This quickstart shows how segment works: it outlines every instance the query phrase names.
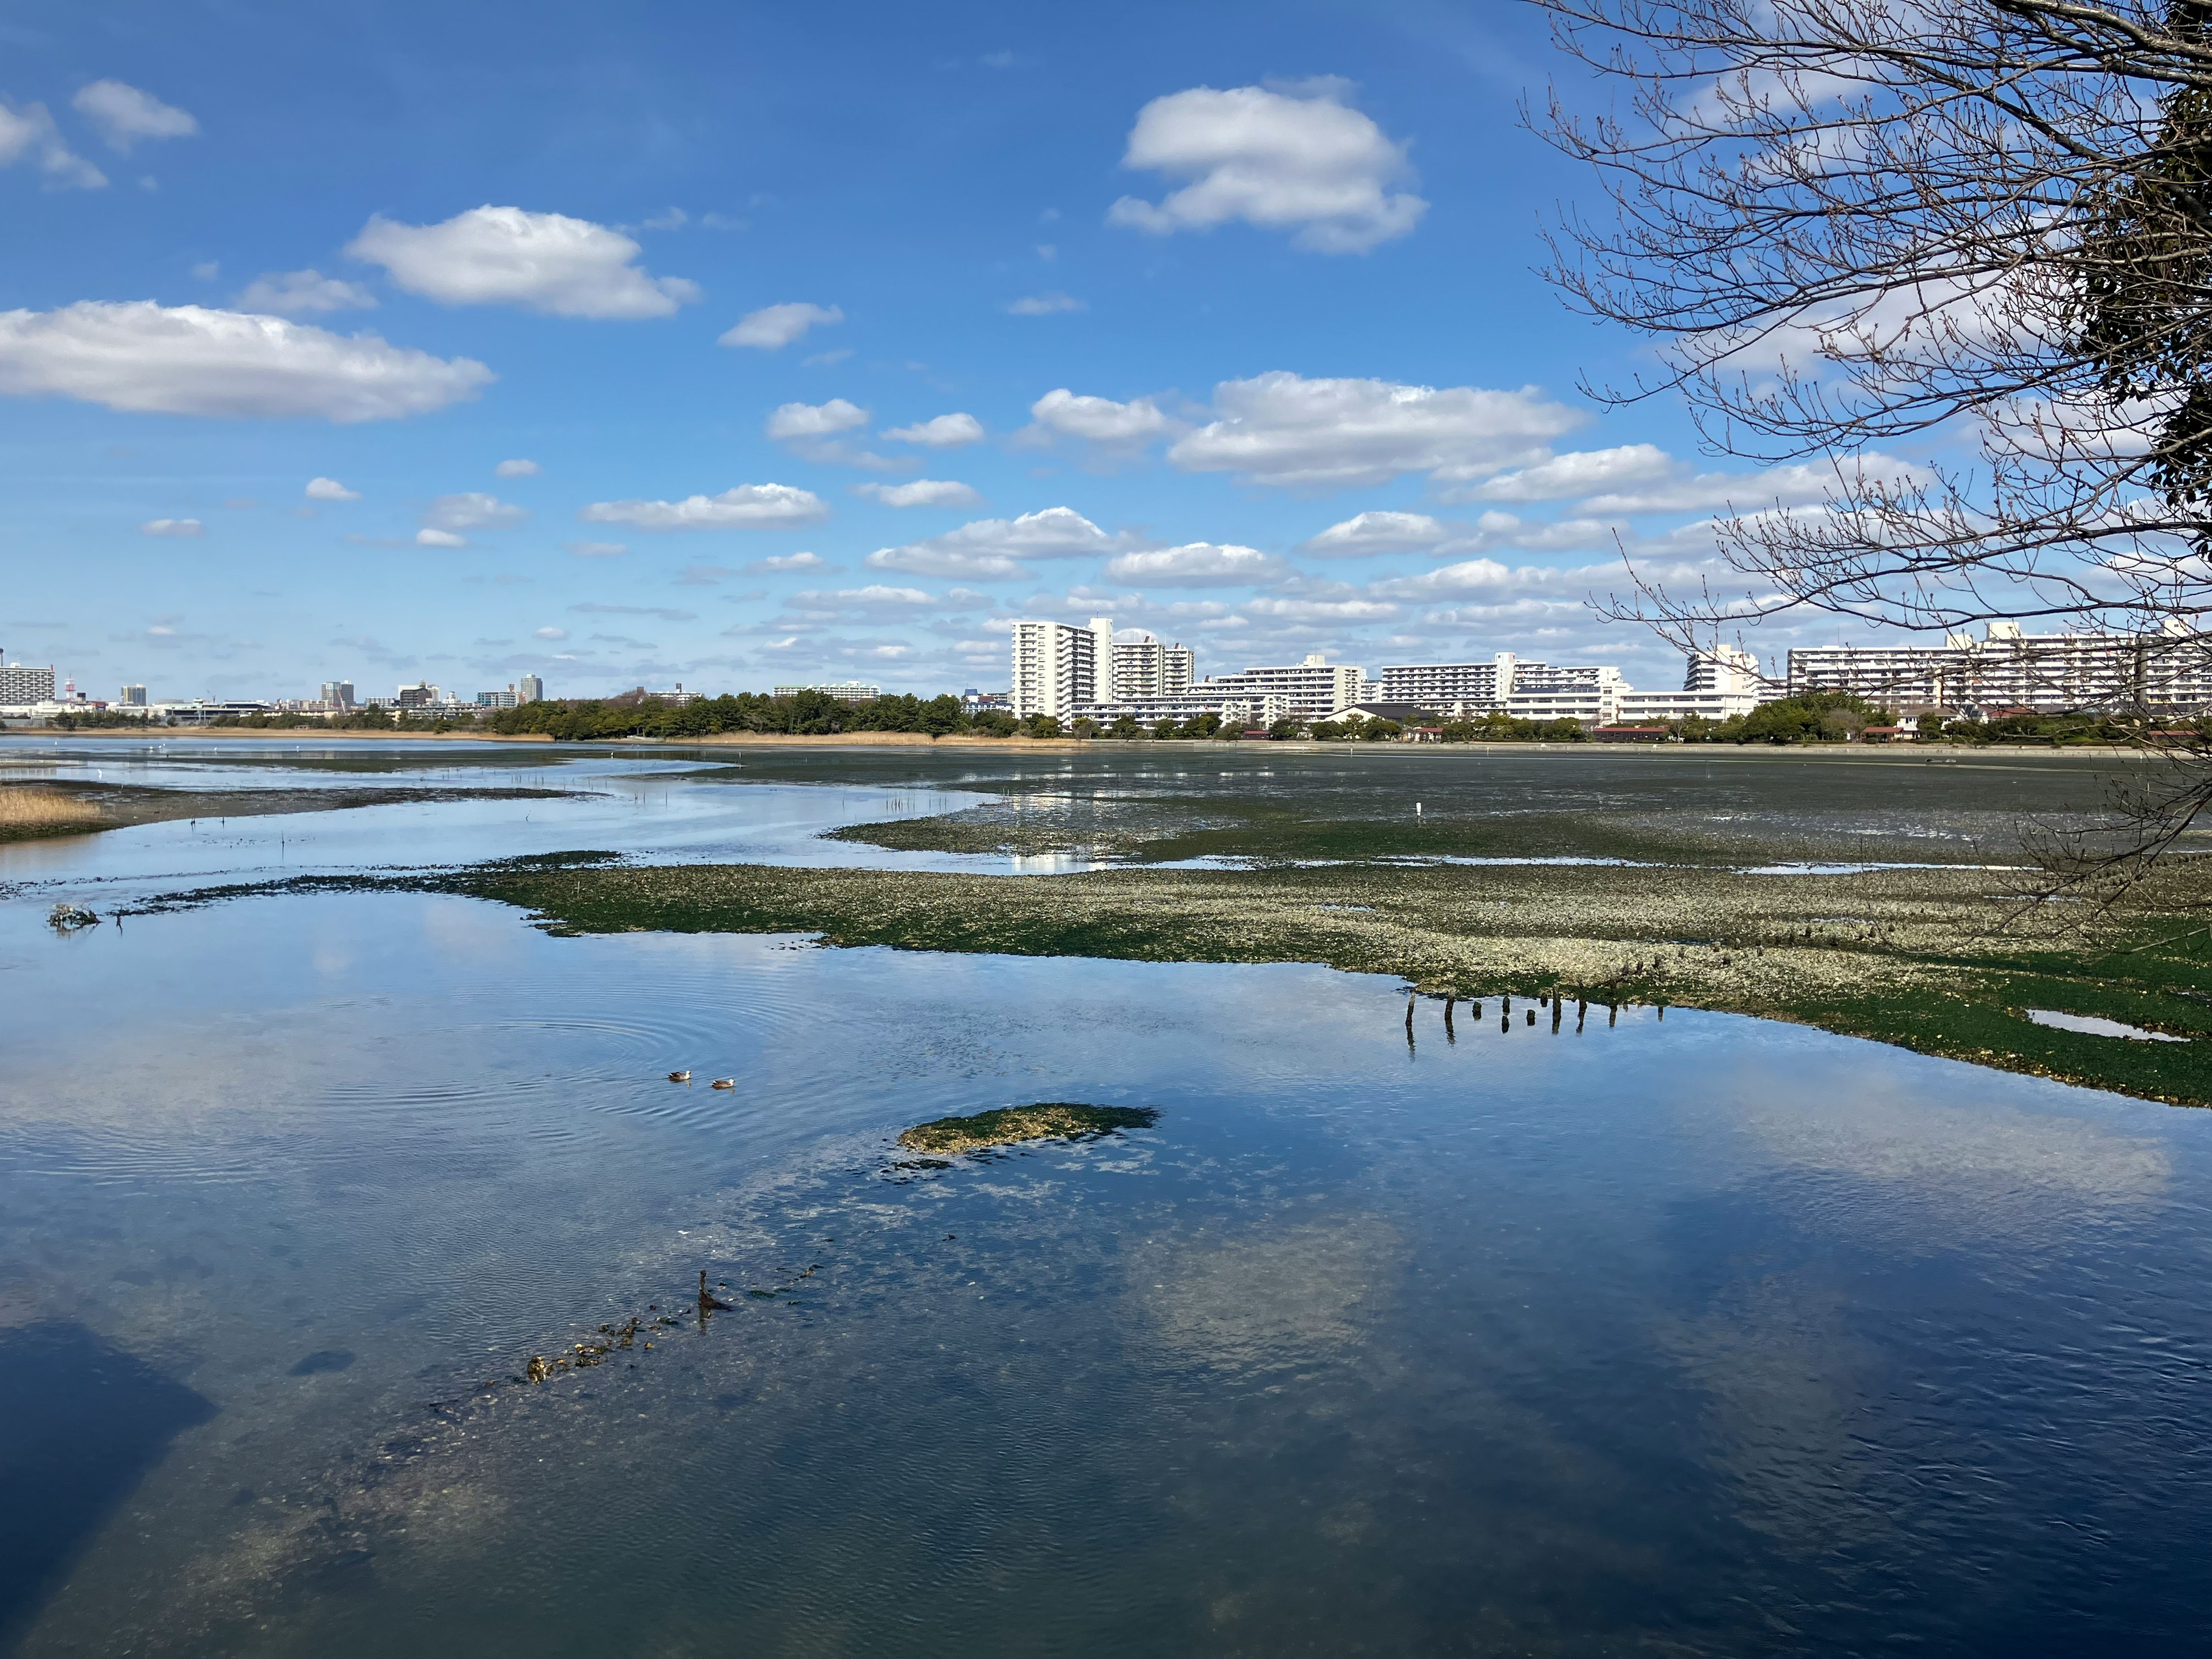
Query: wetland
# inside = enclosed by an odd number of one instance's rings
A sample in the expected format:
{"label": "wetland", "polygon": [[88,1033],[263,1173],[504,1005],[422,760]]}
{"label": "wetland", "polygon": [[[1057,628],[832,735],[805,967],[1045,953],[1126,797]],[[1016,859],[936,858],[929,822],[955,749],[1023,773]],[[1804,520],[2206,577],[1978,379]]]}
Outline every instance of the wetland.
{"label": "wetland", "polygon": [[153,823],[0,848],[0,1470],[15,1499],[0,1556],[0,1646],[28,1654],[505,1650],[1863,1652],[2172,1651],[2200,1627],[2212,1447],[2200,1401],[2212,1335],[2212,1115],[2202,1111],[2209,980],[2186,867],[2151,908],[2082,927],[2012,925],[2011,840],[2023,815],[2095,811],[2099,769],[2070,756],[1971,769],[1881,757],[1316,753],[1158,744],[1139,754],[532,750],[396,744],[255,760],[181,744],[136,755],[9,747],[51,788],[86,767],[134,788],[395,791],[349,810]]}

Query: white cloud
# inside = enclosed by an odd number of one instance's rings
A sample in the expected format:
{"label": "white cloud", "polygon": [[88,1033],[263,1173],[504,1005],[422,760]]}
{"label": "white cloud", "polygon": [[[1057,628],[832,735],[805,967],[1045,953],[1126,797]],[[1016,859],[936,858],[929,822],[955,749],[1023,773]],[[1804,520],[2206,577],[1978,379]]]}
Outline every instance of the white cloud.
{"label": "white cloud", "polygon": [[748,313],[719,337],[719,344],[775,351],[802,337],[811,327],[842,323],[845,314],[836,305],[825,307],[802,301],[769,306]]}
{"label": "white cloud", "polygon": [[568,631],[557,627],[548,626],[540,628],[535,630],[535,636],[542,640],[555,641],[567,640],[569,636]]}
{"label": "white cloud", "polygon": [[588,540],[578,540],[565,544],[567,550],[574,556],[580,558],[596,558],[616,557],[626,555],[629,550],[625,544]]}
{"label": "white cloud", "polygon": [[1359,557],[1398,551],[1431,548],[1451,538],[1452,528],[1430,515],[1399,511],[1367,511],[1328,527],[1305,543],[1303,550],[1312,556],[1329,557]]}
{"label": "white cloud", "polygon": [[1246,602],[1241,608],[1245,613],[1293,623],[1362,623],[1386,620],[1400,614],[1400,606],[1371,599],[1356,599],[1322,600],[1262,597]]}
{"label": "white cloud", "polygon": [[882,435],[886,439],[934,448],[955,447],[979,441],[988,434],[976,417],[963,412],[953,412],[910,425],[887,429]]}
{"label": "white cloud", "polygon": [[236,303],[246,311],[294,316],[379,307],[375,295],[363,286],[323,275],[310,268],[291,272],[264,273],[239,295]]}
{"label": "white cloud", "polygon": [[1199,542],[1169,548],[1127,552],[1112,559],[1104,568],[1108,580],[1135,586],[1198,586],[1240,585],[1271,580],[1284,573],[1281,562],[1257,550],[1244,546]]}
{"label": "white cloud", "polygon": [[434,499],[422,515],[422,523],[434,528],[450,532],[501,527],[518,523],[530,516],[526,509],[483,492],[464,492],[441,495]]}
{"label": "white cloud", "polygon": [[915,588],[870,585],[861,588],[826,592],[810,589],[793,594],[790,602],[793,607],[805,608],[829,605],[848,608],[876,609],[909,609],[918,606],[933,606],[939,603],[937,597]]}
{"label": "white cloud", "polygon": [[641,250],[634,240],[607,227],[562,215],[486,204],[434,225],[411,226],[374,216],[346,250],[348,256],[382,266],[399,287],[447,305],[509,304],[550,314],[580,318],[629,319],[665,316],[702,296],[696,284],[682,278],[655,278],[634,263]]}
{"label": "white cloud", "polygon": [[680,501],[629,500],[588,504],[580,511],[579,518],[587,523],[622,523],[652,531],[748,528],[775,529],[815,522],[829,516],[829,510],[811,490],[771,483],[738,486],[714,496],[695,495]]}
{"label": "white cloud", "polygon": [[404,417],[474,398],[495,376],[481,362],[391,346],[373,333],[345,337],[279,319],[190,306],[164,308],[150,301],[107,302],[86,301],[53,312],[0,312],[0,395],[59,395],[123,411],[224,416],[319,416],[341,423]]}
{"label": "white cloud", "polygon": [[450,548],[465,547],[469,544],[465,537],[442,529],[426,527],[417,531],[414,538],[416,545],[427,547]]}
{"label": "white cloud", "polygon": [[871,553],[865,562],[869,567],[924,575],[1000,580],[1027,574],[1019,560],[1111,555],[1126,548],[1126,539],[1111,536],[1068,507],[1055,507],[1015,518],[977,520],[940,536]]}
{"label": "white cloud", "polygon": [[1219,384],[1213,398],[1218,418],[1181,438],[1169,452],[1170,461],[1184,470],[1236,471],[1243,481],[1313,491],[1374,485],[1408,473],[1425,472],[1441,483],[1472,479],[1542,458],[1547,442],[1583,422],[1578,411],[1543,399],[1534,386],[1508,392],[1468,387],[1434,388],[1366,379],[1305,379],[1285,370]]}
{"label": "white cloud", "polygon": [[1122,165],[1189,181],[1157,204],[1124,196],[1109,210],[1108,222],[1164,235],[1182,229],[1206,230],[1234,220],[1271,229],[1292,229],[1296,246],[1328,253],[1360,252],[1411,232],[1428,205],[1417,195],[1389,188],[1408,173],[1404,145],[1390,141],[1370,118],[1342,102],[1343,83],[1323,82],[1279,91],[1253,86],[1224,90],[1200,87],[1154,100],[1142,109],[1131,132]]}
{"label": "white cloud", "polygon": [[1521,502],[1547,501],[1589,495],[1598,490],[1650,483],[1670,477],[1676,465],[1663,450],[1647,443],[1600,450],[1558,455],[1488,481],[1462,493],[1465,499]]}
{"label": "white cloud", "polygon": [[1580,510],[1594,514],[1632,514],[1682,512],[1755,511],[1820,505],[1856,478],[1870,472],[1905,480],[1925,477],[1921,470],[1887,456],[1871,453],[1841,465],[1850,470],[1852,479],[1839,476],[1838,465],[1826,462],[1786,464],[1753,474],[1709,473],[1660,483],[1651,488],[1598,495],[1580,503]]}
{"label": "white cloud", "polygon": [[1421,600],[1473,599],[1494,602],[1509,598],[1542,592],[1571,597],[1577,605],[1594,583],[1599,586],[1620,580],[1617,567],[1595,566],[1569,569],[1537,566],[1508,566],[1494,559],[1484,557],[1464,561],[1413,575],[1389,579],[1370,584],[1366,592],[1376,597]]}
{"label": "white cloud", "polygon": [[770,415],[765,427],[766,436],[776,441],[827,437],[866,426],[870,418],[868,412],[842,398],[833,398],[818,406],[795,402],[779,405]]}
{"label": "white cloud", "polygon": [[830,569],[830,564],[813,551],[802,551],[796,554],[770,556],[750,562],[744,568],[744,574],[780,574]]}
{"label": "white cloud", "polygon": [[142,533],[149,536],[191,538],[203,535],[203,526],[200,520],[191,518],[175,519],[163,518],[149,520],[140,526]]}
{"label": "white cloud", "polygon": [[1074,394],[1065,387],[1049,392],[1032,404],[1030,412],[1036,429],[1046,434],[1075,438],[1109,450],[1134,451],[1176,429],[1176,423],[1149,398],[1136,398],[1125,403],[1099,397]]}
{"label": "white cloud", "polygon": [[319,476],[311,479],[305,487],[303,494],[309,499],[324,501],[341,502],[354,501],[362,499],[361,493],[348,488],[339,481],[329,477]]}
{"label": "white cloud", "polygon": [[75,188],[97,189],[105,187],[109,181],[100,170],[70,150],[60,136],[45,104],[35,101],[17,108],[0,100],[0,168],[34,156],[50,189]]}
{"label": "white cloud", "polygon": [[73,106],[91,122],[112,149],[126,155],[141,138],[157,141],[195,135],[199,125],[192,115],[118,80],[104,79],[87,84],[73,97]]}
{"label": "white cloud", "polygon": [[1017,316],[1042,316],[1080,312],[1087,309],[1086,302],[1056,289],[1023,297],[1008,303],[1004,308],[1008,314]]}
{"label": "white cloud", "polygon": [[495,468],[495,476],[506,478],[538,476],[542,470],[538,463],[531,459],[517,458],[501,460]]}
{"label": "white cloud", "polygon": [[854,493],[895,507],[972,507],[980,505],[984,498],[969,484],[954,481],[920,479],[897,484],[866,483],[854,487]]}
{"label": "white cloud", "polygon": [[197,279],[203,281],[214,281],[221,275],[220,261],[210,260],[197,263],[191,267],[191,274]]}

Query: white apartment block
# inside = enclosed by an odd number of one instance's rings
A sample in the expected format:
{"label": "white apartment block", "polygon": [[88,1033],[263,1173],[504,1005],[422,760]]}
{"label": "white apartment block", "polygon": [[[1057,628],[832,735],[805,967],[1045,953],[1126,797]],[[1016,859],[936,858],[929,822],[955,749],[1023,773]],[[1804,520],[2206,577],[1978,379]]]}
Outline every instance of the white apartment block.
{"label": "white apartment block", "polygon": [[1646,724],[1693,718],[1718,721],[1750,712],[1763,702],[1778,699],[1784,693],[1765,682],[1755,654],[1738,646],[1722,646],[1713,652],[1690,656],[1681,690],[1640,692],[1623,689],[1616,719],[1624,725]]}
{"label": "white apartment block", "polygon": [[1018,620],[1012,625],[1012,711],[1017,718],[1046,715],[1068,720],[1097,697],[1102,639],[1109,651],[1112,635],[1111,619],[1094,618],[1089,627],[1079,627],[1044,620]]}
{"label": "white apartment block", "polygon": [[56,689],[56,670],[51,666],[33,666],[19,663],[10,663],[0,667],[0,706],[18,707],[54,702]]}
{"label": "white apartment block", "polygon": [[1097,700],[1103,702],[1176,695],[1189,689],[1194,678],[1194,655],[1188,647],[1165,644],[1145,629],[1112,630],[1109,619],[1094,619],[1093,627],[1103,644],[1107,671],[1097,690]]}
{"label": "white apartment block", "polygon": [[1942,646],[1802,647],[1790,652],[1789,687],[1791,694],[1842,690],[1876,703],[1906,708],[2021,709],[2038,713],[2142,708],[2161,713],[2195,713],[2212,709],[2212,636],[2177,625],[2158,633],[2081,633],[2030,636],[2015,622],[1990,622],[1982,640],[1953,633]]}
{"label": "white apartment block", "polygon": [[[773,695],[779,697],[793,696],[806,691],[817,692],[854,707],[878,700],[881,694],[880,687],[875,684],[848,681],[845,682],[799,684],[779,684],[773,687]],[[684,694],[679,682],[676,693],[688,702],[702,694]]]}

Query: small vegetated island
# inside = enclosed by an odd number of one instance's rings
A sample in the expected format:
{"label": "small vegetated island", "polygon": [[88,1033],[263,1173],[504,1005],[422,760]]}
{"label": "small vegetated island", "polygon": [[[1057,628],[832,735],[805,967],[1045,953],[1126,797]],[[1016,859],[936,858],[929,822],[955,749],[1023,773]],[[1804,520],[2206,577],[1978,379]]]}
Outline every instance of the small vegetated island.
{"label": "small vegetated island", "polygon": [[898,1144],[907,1150],[944,1156],[1045,1139],[1086,1140],[1101,1138],[1125,1129],[1152,1127],[1160,1116],[1155,1109],[1109,1107],[1070,1103],[1037,1103],[1031,1105],[997,1109],[974,1115],[944,1117],[908,1128],[898,1137]]}

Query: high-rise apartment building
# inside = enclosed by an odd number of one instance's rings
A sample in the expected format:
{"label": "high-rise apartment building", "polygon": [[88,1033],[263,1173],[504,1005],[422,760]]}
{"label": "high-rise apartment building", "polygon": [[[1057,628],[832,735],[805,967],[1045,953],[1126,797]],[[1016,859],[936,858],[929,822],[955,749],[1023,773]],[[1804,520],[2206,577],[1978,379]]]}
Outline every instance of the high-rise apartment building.
{"label": "high-rise apartment building", "polygon": [[1106,643],[1106,660],[1110,666],[1097,689],[1097,700],[1105,702],[1174,695],[1188,690],[1194,678],[1194,655],[1188,647],[1165,644],[1143,629],[1112,631],[1109,618],[1094,619],[1092,628]]}
{"label": "high-rise apartment building", "polygon": [[356,707],[356,689],[352,682],[336,681],[321,683],[319,699],[327,709],[347,710]]}
{"label": "high-rise apartment building", "polygon": [[523,675],[519,678],[514,687],[519,705],[544,701],[544,683],[540,678],[533,675]]}
{"label": "high-rise apartment building", "polygon": [[1018,718],[1044,715],[1071,720],[1082,706],[1097,701],[1102,659],[1110,662],[1112,629],[1110,618],[1094,618],[1088,628],[1042,620],[1020,620],[1013,623],[1011,644],[1012,713]]}
{"label": "high-rise apartment building", "polygon": [[517,706],[517,692],[512,687],[504,690],[485,690],[476,694],[475,705],[481,708],[510,708]]}
{"label": "high-rise apartment building", "polygon": [[121,707],[139,708],[146,707],[149,702],[147,687],[143,684],[126,684],[120,688],[118,702]]}
{"label": "high-rise apartment building", "polygon": [[0,668],[0,705],[20,706],[51,702],[55,698],[56,672],[54,667],[9,663]]}
{"label": "high-rise apartment building", "polygon": [[412,685],[403,685],[397,689],[394,702],[402,709],[429,707],[444,700],[440,688],[425,682],[419,682]]}

